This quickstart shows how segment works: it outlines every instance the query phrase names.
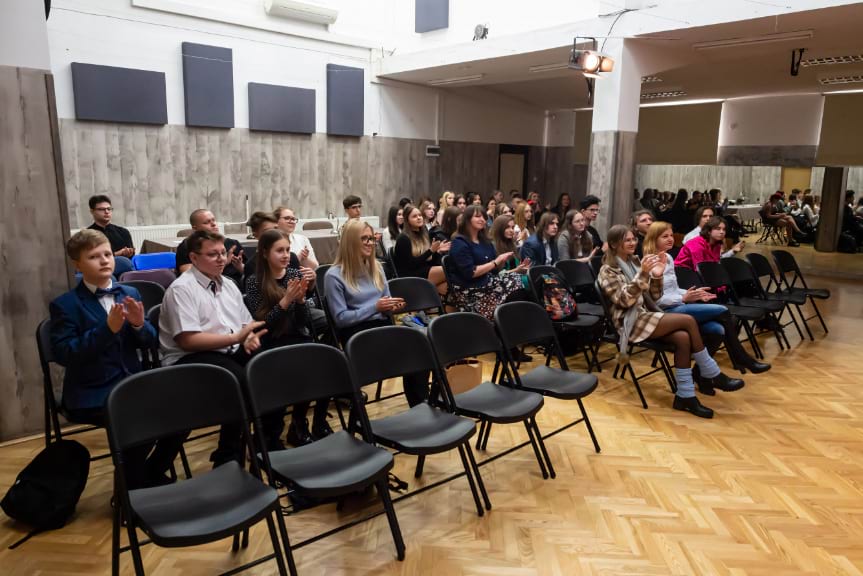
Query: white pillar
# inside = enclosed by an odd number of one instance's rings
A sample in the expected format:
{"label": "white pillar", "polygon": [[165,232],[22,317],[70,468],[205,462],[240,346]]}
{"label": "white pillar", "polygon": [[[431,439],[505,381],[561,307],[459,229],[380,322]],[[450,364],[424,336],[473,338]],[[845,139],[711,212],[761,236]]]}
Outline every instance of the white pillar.
{"label": "white pillar", "polygon": [[38,0],[3,0],[0,9],[0,66],[6,66],[50,70],[50,64],[44,3]]}

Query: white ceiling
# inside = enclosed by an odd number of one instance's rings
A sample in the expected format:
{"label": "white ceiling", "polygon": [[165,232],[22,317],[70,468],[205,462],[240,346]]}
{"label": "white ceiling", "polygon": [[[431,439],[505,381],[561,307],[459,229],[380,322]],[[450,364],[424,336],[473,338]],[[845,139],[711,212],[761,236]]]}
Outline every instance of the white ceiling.
{"label": "white ceiling", "polygon": [[[642,85],[642,92],[684,90],[687,96],[659,101],[739,97],[783,93],[819,92],[835,90],[863,89],[863,83],[823,86],[819,82],[819,77],[839,75],[863,75],[863,62],[801,68],[797,78],[790,75],[791,49],[806,48],[803,58],[863,54],[863,2],[848,5],[715,25],[681,29],[633,37],[640,51],[639,56],[644,62],[644,75],[658,76],[664,81]],[[566,69],[543,72],[528,72],[531,66],[567,63],[570,45],[552,49],[394,73],[386,77],[425,85],[432,80],[483,74],[482,79],[463,85],[449,86],[446,90],[471,92],[474,86],[479,86],[544,110],[572,109],[588,106],[585,80],[579,73]],[[759,37],[770,34],[812,30],[812,38],[748,46],[726,47],[709,50],[694,50],[693,44],[719,40]]]}

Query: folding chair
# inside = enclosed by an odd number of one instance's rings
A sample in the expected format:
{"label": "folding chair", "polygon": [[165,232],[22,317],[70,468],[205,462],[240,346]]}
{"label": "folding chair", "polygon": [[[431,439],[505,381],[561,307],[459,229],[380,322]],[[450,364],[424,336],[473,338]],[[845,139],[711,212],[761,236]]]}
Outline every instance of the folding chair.
{"label": "folding chair", "polygon": [[[554,353],[560,368],[554,368],[547,364],[536,368],[524,374],[519,373],[519,366],[508,357],[508,362],[512,370],[516,387],[559,399],[576,401],[582,414],[582,418],[576,420],[552,433],[552,435],[584,421],[597,454],[601,451],[582,400],[596,389],[599,381],[595,375],[570,371],[556,336],[554,328],[545,311],[538,305],[528,302],[513,302],[503,304],[495,310],[495,320],[505,353],[513,347],[530,342],[545,342],[545,346]],[[488,429],[484,432],[487,440]]]}
{"label": "folding chair", "polygon": [[[761,284],[764,296],[768,299],[781,301],[786,303],[786,307],[790,305],[794,305],[806,331],[811,341],[815,340],[808,325],[807,320],[802,310],[801,306],[805,305],[807,299],[805,294],[782,290],[780,282],[776,276],[772,267],[768,259],[761,254],[755,253],[749,253],[746,257],[751,266],[760,285]],[[766,286],[761,283],[761,279],[767,277],[767,282]],[[795,323],[800,334],[799,326]]]}
{"label": "folding chair", "polygon": [[767,219],[762,215],[760,215],[762,229],[762,233],[758,240],[756,240],[756,244],[772,241],[777,244],[784,245],[786,243],[782,233],[781,229]]}
{"label": "folding chair", "polygon": [[[261,481],[261,471],[255,458],[251,460],[251,474],[234,460],[209,472],[185,481],[159,487],[128,490],[124,467],[124,451],[148,442],[194,429],[232,422],[239,423],[248,431],[249,421],[239,384],[231,373],[221,367],[191,364],[154,369],[130,376],[113,389],[107,400],[107,430],[115,471],[112,553],[112,574],[119,574],[121,552],[131,551],[136,575],[145,574],[139,546],[150,542],[163,547],[183,547],[194,546],[234,536],[234,552],[239,548],[239,535],[246,529],[265,519],[274,553],[227,572],[232,574],[274,558],[280,574],[287,574],[276,528],[276,523],[287,546],[287,531],[280,511],[278,492]],[[126,522],[129,546],[120,547],[121,513]],[[251,454],[254,450],[249,433],[244,433],[246,445]],[[139,528],[150,538],[140,543],[137,532]],[[297,572],[289,556],[291,574]]]}
{"label": "folding chair", "polygon": [[680,288],[686,290],[693,287],[701,287],[704,285],[701,278],[697,272],[689,268],[682,266],[676,266],[674,268],[678,286]]}
{"label": "folding chair", "polygon": [[[467,312],[457,312],[436,318],[431,322],[428,333],[436,354],[444,383],[441,390],[449,394],[456,413],[480,420],[480,431],[476,448],[485,451],[492,424],[508,424],[522,422],[526,430],[543,478],[554,478],[556,474],[544,444],[535,416],[545,403],[541,394],[513,388],[506,365],[506,358],[503,354],[500,341],[491,322],[478,314]],[[458,394],[452,394],[444,368],[457,361],[486,354],[494,354],[497,362],[501,363],[508,386],[487,381],[472,389]]]}
{"label": "folding chair", "polygon": [[385,251],[385,257],[382,261],[382,265],[388,280],[391,280],[400,277],[395,263],[394,252],[394,246]]}
{"label": "folding chair", "polygon": [[123,273],[119,278],[120,283],[143,280],[157,283],[165,289],[169,287],[172,282],[176,279],[176,275],[173,269],[161,269],[141,270],[134,270]]}
{"label": "folding chair", "polygon": [[[807,297],[815,312],[815,316],[803,319],[807,322],[816,316],[819,320],[826,335],[829,331],[825,322],[815,301],[816,299],[821,300],[829,299],[831,295],[830,290],[821,288],[810,288],[807,283],[794,257],[790,252],[782,250],[772,250],[771,254],[777,267],[779,280],[785,286],[784,290],[794,293],[802,293]],[[791,281],[788,280],[787,274],[793,274]],[[796,285],[799,279],[801,286]]]}
{"label": "folding chair", "polygon": [[[479,498],[481,492],[486,509],[491,510],[491,504],[470,446],[470,438],[476,433],[476,426],[472,420],[451,413],[453,406],[448,401],[448,394],[442,394],[448,412],[424,402],[404,411],[369,422],[376,443],[418,457],[415,478],[421,476],[426,456],[457,449],[470,487],[478,515],[483,517],[484,511]],[[437,363],[429,341],[422,331],[400,326],[385,326],[356,333],[347,344],[347,352],[357,384],[363,386],[377,381],[424,371],[432,371],[434,391],[439,386],[446,388],[439,373]]]}
{"label": "folding chair", "polygon": [[176,266],[176,254],[173,252],[155,252],[157,253],[139,254],[132,257],[132,262],[135,270],[166,269],[174,269]]}
{"label": "folding chair", "polygon": [[[324,344],[310,343],[278,348],[263,352],[253,358],[246,367],[248,395],[256,430],[260,429],[261,416],[294,404],[338,396],[350,396],[354,408],[353,416],[359,423],[360,440],[344,429],[306,446],[270,452],[265,449],[261,433],[255,435],[258,458],[267,476],[270,486],[275,489],[282,485],[301,496],[318,500],[339,498],[375,485],[387,516],[399,559],[404,560],[405,547],[388,488],[388,472],[393,468],[393,455],[384,449],[374,446],[367,414],[344,354],[341,350]],[[290,543],[284,538],[285,552],[292,564]],[[285,374],[284,366],[292,366],[289,376]]]}
{"label": "folding chair", "polygon": [[579,314],[587,314],[605,318],[603,308],[598,302],[598,298],[595,292],[594,285],[596,278],[592,269],[588,263],[575,260],[560,260],[555,265],[563,274],[576,297]]}
{"label": "folding chair", "polygon": [[143,280],[120,281],[121,284],[133,287],[138,290],[141,296],[141,300],[144,308],[146,314],[155,306],[161,304],[165,293],[165,288],[155,282]]}

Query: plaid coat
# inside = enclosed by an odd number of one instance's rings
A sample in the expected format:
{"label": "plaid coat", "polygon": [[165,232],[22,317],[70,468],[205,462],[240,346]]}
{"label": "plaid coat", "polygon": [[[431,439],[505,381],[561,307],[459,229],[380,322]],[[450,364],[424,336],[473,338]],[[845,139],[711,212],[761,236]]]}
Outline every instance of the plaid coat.
{"label": "plaid coat", "polygon": [[[623,319],[628,309],[634,306],[638,306],[639,312],[628,340],[632,342],[640,342],[650,337],[664,313],[650,311],[646,308],[642,292],[647,290],[654,303],[661,298],[663,290],[663,281],[661,277],[657,279],[650,278],[647,273],[640,271],[633,282],[629,282],[620,268],[605,264],[601,267],[598,277],[599,284],[611,308],[612,320],[616,330],[621,330],[623,323]],[[640,265],[636,259],[636,267]]]}

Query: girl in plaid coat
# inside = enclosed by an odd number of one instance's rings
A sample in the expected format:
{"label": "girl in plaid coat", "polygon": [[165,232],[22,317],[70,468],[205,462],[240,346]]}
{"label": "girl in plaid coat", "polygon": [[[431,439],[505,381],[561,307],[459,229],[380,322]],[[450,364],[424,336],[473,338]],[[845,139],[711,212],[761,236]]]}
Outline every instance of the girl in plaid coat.
{"label": "girl in plaid coat", "polygon": [[660,312],[653,302],[662,296],[663,276],[667,261],[664,253],[647,255],[641,262],[635,255],[637,240],[632,230],[623,224],[611,227],[608,236],[608,249],[604,257],[604,264],[600,270],[598,280],[604,296],[609,303],[612,321],[620,336],[619,348],[623,362],[628,362],[629,342],[638,342],[648,339],[661,339],[675,347],[675,374],[678,388],[673,404],[674,409],[686,411],[703,418],[712,418],[714,412],[701,404],[695,395],[690,356],[694,357],[704,381],[716,388],[727,391],[737,390],[745,386],[742,380],[729,378],[723,374],[703,344],[697,324],[691,315]]}

